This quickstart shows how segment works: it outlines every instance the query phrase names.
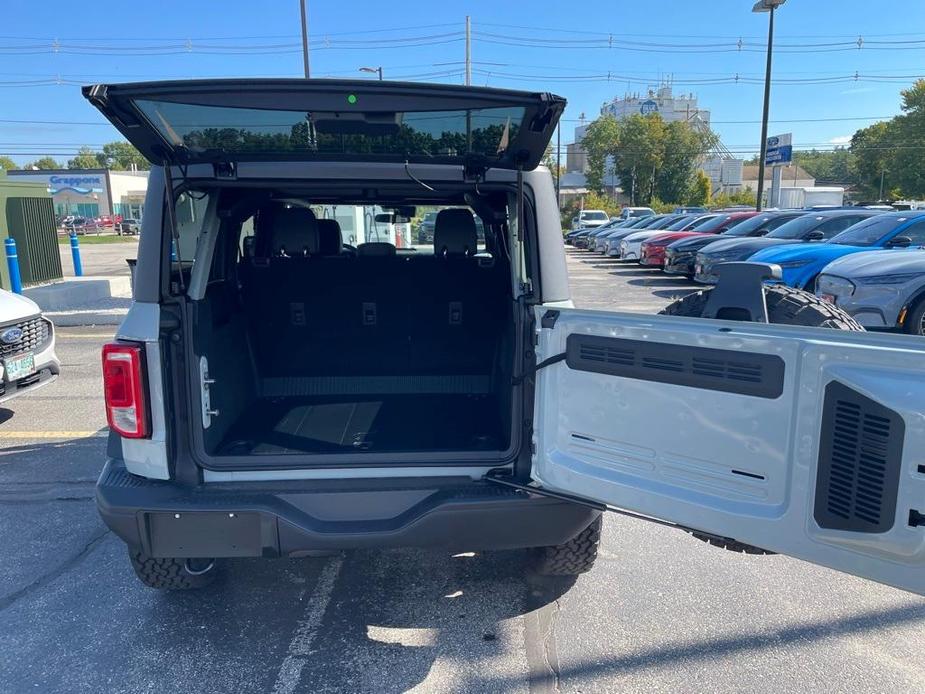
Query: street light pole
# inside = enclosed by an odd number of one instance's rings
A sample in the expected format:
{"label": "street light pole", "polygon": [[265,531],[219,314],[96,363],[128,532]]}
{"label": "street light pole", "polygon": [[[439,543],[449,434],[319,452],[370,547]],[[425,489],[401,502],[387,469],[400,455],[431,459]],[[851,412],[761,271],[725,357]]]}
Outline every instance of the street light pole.
{"label": "street light pole", "polygon": [[301,25],[302,37],[302,48],[303,56],[304,78],[310,78],[309,46],[308,31],[308,19],[307,0],[300,0]]}
{"label": "street light pole", "polygon": [[769,106],[772,60],[774,19],[775,9],[783,4],[787,0],[759,0],[753,7],[753,12],[769,12],[769,19],[765,82],[761,134],[756,206],[756,211],[761,211],[764,188],[765,160],[767,152],[767,134],[769,114]]}

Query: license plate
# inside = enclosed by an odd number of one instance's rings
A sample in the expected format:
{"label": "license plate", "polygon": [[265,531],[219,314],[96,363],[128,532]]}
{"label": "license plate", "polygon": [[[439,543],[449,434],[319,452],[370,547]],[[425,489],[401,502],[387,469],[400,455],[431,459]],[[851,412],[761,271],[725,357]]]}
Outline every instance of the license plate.
{"label": "license plate", "polygon": [[823,299],[823,300],[832,304],[836,304],[836,298],[835,296],[831,294],[826,294],[824,293],[819,296]]}
{"label": "license plate", "polygon": [[14,381],[30,375],[35,372],[34,356],[32,353],[4,360],[3,363],[7,381]]}

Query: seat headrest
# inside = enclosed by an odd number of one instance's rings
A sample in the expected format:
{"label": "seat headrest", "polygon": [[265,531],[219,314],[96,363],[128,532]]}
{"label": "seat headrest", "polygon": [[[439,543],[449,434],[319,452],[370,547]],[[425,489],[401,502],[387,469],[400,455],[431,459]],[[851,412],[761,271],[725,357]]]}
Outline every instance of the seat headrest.
{"label": "seat headrest", "polygon": [[452,255],[473,256],[477,251],[477,234],[476,225],[471,211],[463,208],[448,208],[440,211],[437,215],[434,227],[434,253],[438,256],[448,256]]}
{"label": "seat headrest", "polygon": [[302,207],[288,207],[274,210],[272,220],[271,249],[271,255],[275,257],[294,257],[319,253],[319,237],[317,221],[314,214],[310,209]]}
{"label": "seat headrest", "polygon": [[357,255],[361,257],[378,256],[392,256],[396,255],[396,248],[393,244],[385,242],[371,242],[360,244],[357,248]]}
{"label": "seat headrest", "polygon": [[337,221],[332,219],[318,219],[317,224],[319,243],[319,255],[337,255],[341,253],[343,249],[343,244],[341,227]]}

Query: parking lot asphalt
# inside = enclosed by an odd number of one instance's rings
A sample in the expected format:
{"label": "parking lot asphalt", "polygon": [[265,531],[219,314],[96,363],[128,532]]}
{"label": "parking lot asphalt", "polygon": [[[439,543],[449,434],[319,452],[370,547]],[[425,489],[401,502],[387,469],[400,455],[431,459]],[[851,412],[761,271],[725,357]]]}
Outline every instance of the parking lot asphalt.
{"label": "parking lot asphalt", "polygon": [[[307,559],[234,561],[217,584],[199,593],[161,593],[142,587],[133,576],[124,547],[99,521],[92,501],[93,483],[104,459],[104,422],[99,383],[99,347],[112,333],[98,328],[67,328],[58,333],[63,375],[55,384],[0,407],[0,688],[0,692],[385,692],[741,692],[884,692],[925,690],[925,660],[922,656],[925,599],[779,556],[744,556],[711,547],[681,532],[615,516],[606,518],[600,562],[573,584],[531,576],[520,552],[452,555],[434,550],[367,551]],[[575,303],[581,307],[654,312],[692,287],[652,272],[570,250],[569,265]]]}
{"label": "parking lot asphalt", "polygon": [[[138,246],[138,236],[131,236],[115,242],[99,244],[87,241],[84,237],[79,237],[83,242],[80,247],[84,276],[128,276],[130,271],[125,259],[136,257]],[[59,244],[59,250],[64,278],[74,277],[74,271],[70,244]],[[91,239],[95,237],[85,237]]]}

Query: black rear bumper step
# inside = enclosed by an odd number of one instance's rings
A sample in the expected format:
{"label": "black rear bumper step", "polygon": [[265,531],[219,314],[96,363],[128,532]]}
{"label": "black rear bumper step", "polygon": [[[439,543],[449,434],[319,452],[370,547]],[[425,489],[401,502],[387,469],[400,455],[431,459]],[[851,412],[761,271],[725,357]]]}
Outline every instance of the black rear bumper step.
{"label": "black rear bumper step", "polygon": [[369,480],[365,483],[341,482],[339,486],[315,482],[219,484],[190,487],[140,477],[127,473],[121,461],[109,460],[97,484],[96,502],[104,522],[129,545],[155,557],[265,557],[294,556],[320,550],[396,547],[438,547],[450,550],[495,550],[563,544],[577,535],[593,521],[600,511],[559,499],[552,499],[487,483],[455,481],[425,485],[416,480],[403,487],[398,480]]}

